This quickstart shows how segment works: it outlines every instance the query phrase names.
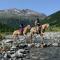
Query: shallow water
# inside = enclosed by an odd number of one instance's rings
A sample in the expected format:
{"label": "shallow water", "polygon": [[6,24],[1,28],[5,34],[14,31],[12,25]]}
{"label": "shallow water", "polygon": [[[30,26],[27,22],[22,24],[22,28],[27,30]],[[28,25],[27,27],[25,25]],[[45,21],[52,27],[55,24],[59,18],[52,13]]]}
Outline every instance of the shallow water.
{"label": "shallow water", "polygon": [[60,47],[49,47],[45,48],[32,48],[31,51],[30,55],[31,59],[32,60],[60,60]]}
{"label": "shallow water", "polygon": [[[30,52],[27,57],[30,57],[28,58],[23,58],[23,60],[60,60],[60,47],[49,47],[45,48],[31,48]],[[18,59],[17,58],[17,60],[18,60]],[[19,58],[19,60],[20,60],[20,59]]]}
{"label": "shallow water", "polygon": [[46,48],[33,48],[30,50],[30,54],[28,54],[28,57],[30,58],[25,58],[22,60],[60,60],[60,47],[48,47]]}

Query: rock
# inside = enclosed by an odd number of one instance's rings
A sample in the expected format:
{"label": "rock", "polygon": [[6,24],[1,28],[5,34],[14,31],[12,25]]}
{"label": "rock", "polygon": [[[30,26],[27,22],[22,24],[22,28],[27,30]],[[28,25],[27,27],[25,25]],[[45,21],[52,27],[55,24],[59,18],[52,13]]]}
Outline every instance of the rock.
{"label": "rock", "polygon": [[32,45],[33,44],[28,44],[28,47],[31,47]]}
{"label": "rock", "polygon": [[4,58],[9,58],[7,59],[11,58],[11,55],[9,53],[5,53]]}
{"label": "rock", "polygon": [[58,47],[59,46],[58,43],[53,43],[52,46],[54,46]]}
{"label": "rock", "polygon": [[16,54],[20,55],[18,54],[23,53],[26,51],[23,49],[18,49],[20,50],[16,51]]}
{"label": "rock", "polygon": [[11,58],[11,55],[9,54],[7,54],[7,58]]}
{"label": "rock", "polygon": [[16,53],[12,54],[11,53],[11,58],[15,58],[16,57]]}
{"label": "rock", "polygon": [[27,52],[25,53],[30,53],[30,51],[28,50],[24,50]]}
{"label": "rock", "polygon": [[15,57],[16,56],[18,58],[23,58],[25,56],[21,53],[16,53]]}
{"label": "rock", "polygon": [[14,42],[10,39],[8,39],[3,41],[6,43],[10,43]]}
{"label": "rock", "polygon": [[49,41],[47,44],[48,47],[52,46],[52,45]]}
{"label": "rock", "polygon": [[58,43],[59,48],[60,47],[60,43]]}
{"label": "rock", "polygon": [[35,47],[39,48],[40,47],[40,43],[37,43],[36,45],[35,43]]}
{"label": "rock", "polygon": [[41,43],[40,46],[42,48],[48,47],[49,46],[45,43]]}
{"label": "rock", "polygon": [[11,55],[12,58],[23,58],[25,56],[23,54],[19,52],[20,53],[17,52]]}
{"label": "rock", "polygon": [[22,58],[26,57],[25,50],[23,49],[19,49],[19,50],[15,52],[15,53],[11,55],[12,58],[16,57],[18,60],[18,58]]}
{"label": "rock", "polygon": [[12,46],[9,52],[11,53],[9,54],[14,54],[17,50],[18,49],[14,46]]}
{"label": "rock", "polygon": [[29,46],[25,44],[21,44],[15,47],[18,47],[19,49],[23,49],[28,47]]}
{"label": "rock", "polygon": [[32,46],[32,44],[28,44],[28,45],[29,50]]}
{"label": "rock", "polygon": [[33,42],[31,46],[32,48],[36,46],[35,45]]}
{"label": "rock", "polygon": [[14,51],[10,51],[10,54],[14,54],[16,52]]}

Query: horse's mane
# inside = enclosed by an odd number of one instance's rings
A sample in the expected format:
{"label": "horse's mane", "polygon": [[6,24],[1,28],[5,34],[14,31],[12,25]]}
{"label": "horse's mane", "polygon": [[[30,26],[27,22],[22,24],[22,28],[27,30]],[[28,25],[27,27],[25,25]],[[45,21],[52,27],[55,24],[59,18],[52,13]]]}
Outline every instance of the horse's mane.
{"label": "horse's mane", "polygon": [[43,24],[42,27],[44,25],[49,27],[49,26],[48,22],[47,24]]}

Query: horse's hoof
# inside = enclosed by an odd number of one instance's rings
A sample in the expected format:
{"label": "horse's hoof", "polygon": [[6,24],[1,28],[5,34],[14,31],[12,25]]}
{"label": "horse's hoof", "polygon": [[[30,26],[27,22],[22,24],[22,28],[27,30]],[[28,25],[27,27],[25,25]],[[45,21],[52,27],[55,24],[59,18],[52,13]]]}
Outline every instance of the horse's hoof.
{"label": "horse's hoof", "polygon": [[47,44],[43,43],[45,44],[41,44],[40,47],[43,48],[48,47]]}
{"label": "horse's hoof", "polygon": [[31,46],[32,48],[35,47],[35,44],[32,44]]}

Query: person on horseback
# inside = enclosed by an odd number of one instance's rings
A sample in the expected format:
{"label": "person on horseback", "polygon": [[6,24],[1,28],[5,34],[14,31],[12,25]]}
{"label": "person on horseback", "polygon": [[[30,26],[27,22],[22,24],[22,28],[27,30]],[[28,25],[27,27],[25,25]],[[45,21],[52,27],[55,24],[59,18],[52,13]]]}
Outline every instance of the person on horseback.
{"label": "person on horseback", "polygon": [[37,19],[35,22],[35,24],[37,31],[38,34],[41,34],[42,29],[42,25],[38,18]]}
{"label": "person on horseback", "polygon": [[35,22],[35,26],[39,25],[39,19],[37,17],[37,20]]}

